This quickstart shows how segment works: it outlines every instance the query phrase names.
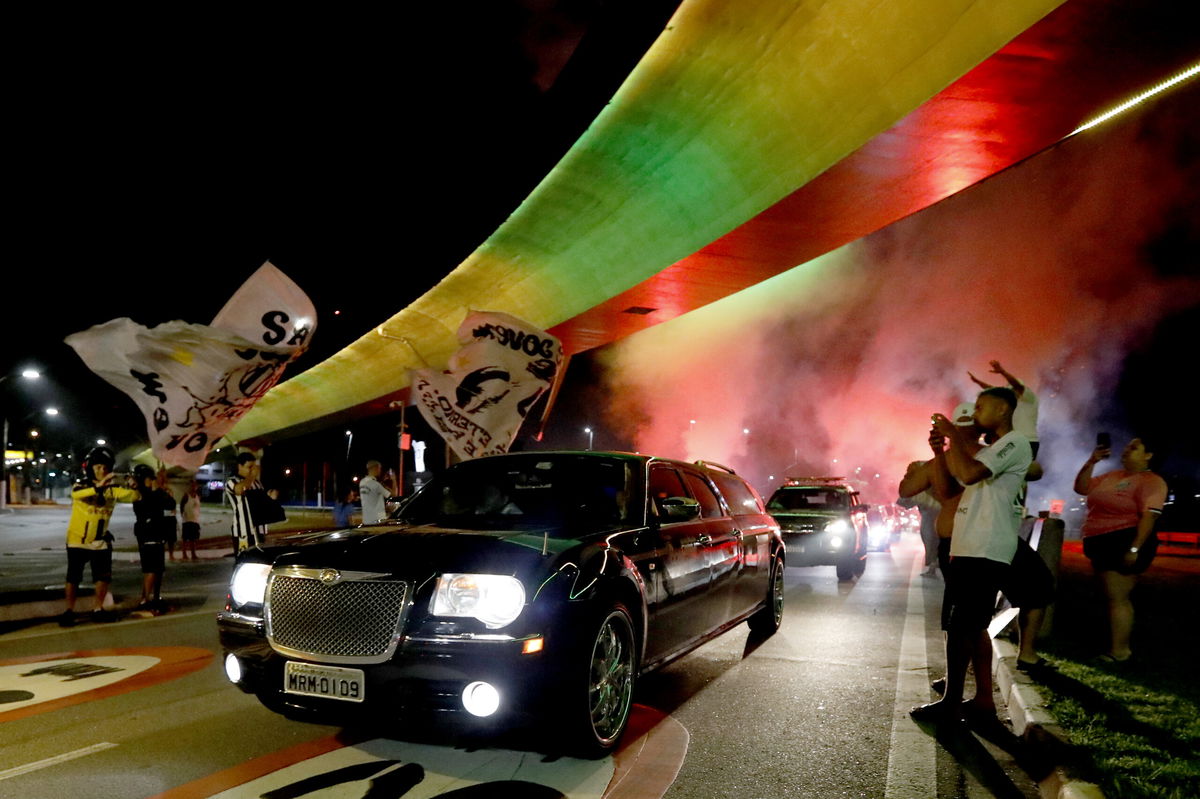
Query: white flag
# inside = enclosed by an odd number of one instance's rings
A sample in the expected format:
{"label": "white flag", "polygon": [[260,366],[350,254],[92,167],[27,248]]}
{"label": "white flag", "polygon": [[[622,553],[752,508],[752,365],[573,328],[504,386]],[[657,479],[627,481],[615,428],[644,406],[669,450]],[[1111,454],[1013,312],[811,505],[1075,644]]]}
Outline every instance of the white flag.
{"label": "white flag", "polygon": [[510,315],[496,312],[471,312],[459,327],[458,339],[464,346],[450,359],[448,371],[413,370],[413,390],[416,403],[427,422],[438,431],[460,457],[467,459],[506,452],[512,443],[528,411],[542,394],[551,388],[562,365],[561,344],[556,338]]}
{"label": "white flag", "polygon": [[154,456],[165,463],[193,472],[201,466],[212,446],[279,380],[287,364],[305,350],[315,327],[315,309],[305,293],[273,265],[266,263],[243,284],[209,326],[175,321],[148,328],[123,317],[69,336],[66,340],[91,370],[133,398],[145,416]]}

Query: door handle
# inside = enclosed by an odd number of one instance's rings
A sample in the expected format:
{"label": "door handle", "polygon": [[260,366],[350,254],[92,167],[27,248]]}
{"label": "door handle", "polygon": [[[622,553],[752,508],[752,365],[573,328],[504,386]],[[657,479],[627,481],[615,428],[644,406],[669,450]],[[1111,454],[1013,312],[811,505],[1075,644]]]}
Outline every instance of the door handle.
{"label": "door handle", "polygon": [[710,536],[703,534],[698,536],[695,542],[694,541],[694,546],[699,547],[706,546],[710,544],[712,540]]}

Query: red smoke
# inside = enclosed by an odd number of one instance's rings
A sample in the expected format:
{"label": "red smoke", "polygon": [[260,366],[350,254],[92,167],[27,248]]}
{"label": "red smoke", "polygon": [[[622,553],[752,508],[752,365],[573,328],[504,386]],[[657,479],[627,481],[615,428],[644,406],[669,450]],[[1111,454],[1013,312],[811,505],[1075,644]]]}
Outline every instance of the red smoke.
{"label": "red smoke", "polygon": [[966,378],[968,369],[984,379],[992,358],[1029,383],[1041,399],[1040,433],[1048,476],[1030,505],[1041,508],[1052,497],[1071,499],[1070,480],[1094,438],[1097,413],[1107,405],[1129,349],[1143,341],[1166,315],[1200,303],[1200,280],[1195,269],[1164,277],[1150,260],[1148,246],[1182,210],[1193,229],[1200,228],[1195,193],[1200,171],[1185,153],[1195,146],[1200,112],[1183,91],[1151,108],[1081,134],[907,219],[751,289],[600,350],[608,397],[607,424],[652,454],[721,461],[748,475],[765,492],[786,473],[857,475],[870,502],[889,501],[907,461],[929,457],[925,440],[930,411],[947,411],[979,390]]}

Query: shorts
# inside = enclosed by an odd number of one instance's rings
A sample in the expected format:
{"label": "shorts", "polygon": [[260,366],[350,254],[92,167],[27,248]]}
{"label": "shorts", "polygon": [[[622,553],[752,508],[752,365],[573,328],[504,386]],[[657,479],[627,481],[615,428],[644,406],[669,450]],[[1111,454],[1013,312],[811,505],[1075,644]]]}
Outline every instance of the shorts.
{"label": "shorts", "polygon": [[177,531],[178,523],[176,519],[171,518],[163,522],[161,534],[164,543],[168,545],[174,545],[177,540]]}
{"label": "shorts", "polygon": [[1055,593],[1054,577],[1040,555],[1023,539],[1019,538],[1016,552],[1001,584],[1000,589],[1013,607],[1024,609],[1038,609],[1045,608],[1053,602]]}
{"label": "shorts", "polygon": [[[950,561],[950,570],[946,576],[947,584],[945,595],[943,618],[945,629],[959,632],[972,633],[986,629],[992,618],[995,607],[997,594],[1011,567],[1007,564],[985,558],[957,556]],[[944,610],[948,604],[949,612]]]}
{"label": "shorts", "polygon": [[141,563],[141,570],[143,574],[158,574],[163,572],[165,568],[164,557],[164,543],[160,541],[138,541],[139,558]]}
{"label": "shorts", "polygon": [[68,563],[66,582],[73,585],[77,585],[81,582],[85,565],[90,565],[93,582],[111,582],[112,570],[112,548],[94,549],[67,547]]}
{"label": "shorts", "polygon": [[189,522],[185,521],[182,525],[182,541],[198,541],[200,537],[200,524],[196,522]]}
{"label": "shorts", "polygon": [[1083,539],[1084,554],[1089,558],[1095,571],[1114,571],[1126,575],[1142,574],[1149,566],[1157,551],[1158,539],[1153,533],[1140,549],[1133,567],[1125,566],[1124,557],[1131,546],[1137,531],[1135,526],[1106,533],[1088,536]]}

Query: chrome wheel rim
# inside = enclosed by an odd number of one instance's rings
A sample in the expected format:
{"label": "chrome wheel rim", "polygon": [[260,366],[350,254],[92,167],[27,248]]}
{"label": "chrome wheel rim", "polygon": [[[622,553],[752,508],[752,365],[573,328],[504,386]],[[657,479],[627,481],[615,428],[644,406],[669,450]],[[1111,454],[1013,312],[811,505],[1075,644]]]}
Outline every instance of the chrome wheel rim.
{"label": "chrome wheel rim", "polygon": [[597,738],[604,743],[616,738],[624,728],[631,701],[634,677],[632,642],[628,626],[617,613],[610,615],[601,628],[593,646],[590,668],[588,696],[592,727]]}
{"label": "chrome wheel rim", "polygon": [[784,600],[784,588],[783,567],[782,563],[777,563],[775,570],[773,589],[773,606],[774,620],[777,627],[780,624],[783,616]]}

